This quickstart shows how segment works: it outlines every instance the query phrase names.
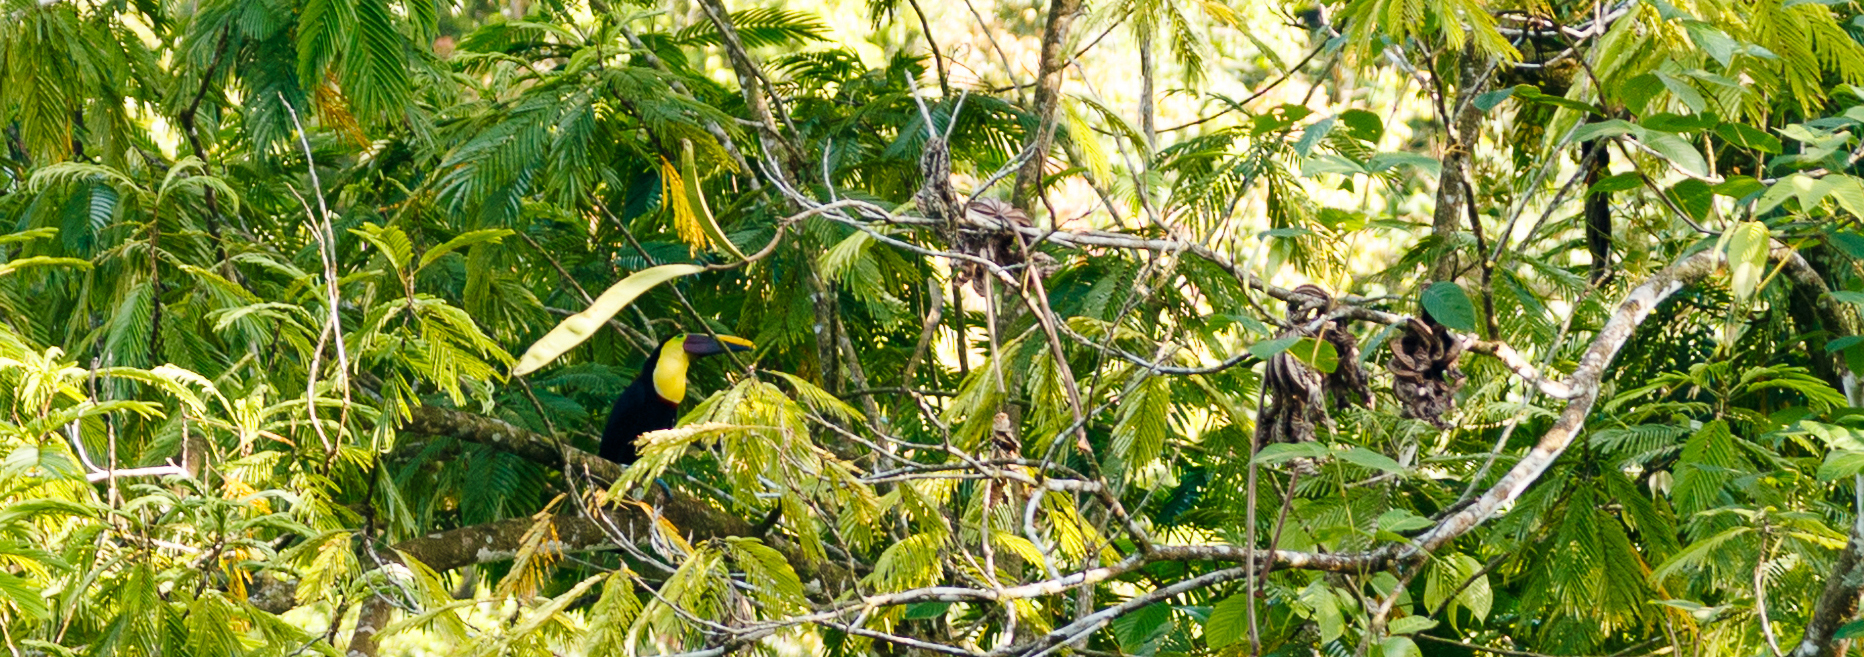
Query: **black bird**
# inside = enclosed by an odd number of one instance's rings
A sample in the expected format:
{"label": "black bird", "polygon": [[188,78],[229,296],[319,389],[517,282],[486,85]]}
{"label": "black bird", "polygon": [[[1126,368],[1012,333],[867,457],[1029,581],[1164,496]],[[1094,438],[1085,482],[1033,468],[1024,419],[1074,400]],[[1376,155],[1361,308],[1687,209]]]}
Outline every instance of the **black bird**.
{"label": "black bird", "polygon": [[635,442],[644,432],[674,428],[677,418],[677,407],[685,396],[687,371],[694,357],[702,357],[732,351],[747,351],[753,348],[753,342],[732,336],[712,336],[701,334],[685,334],[668,339],[656,353],[646,358],[639,374],[614,403],[603,434],[599,454],[603,458],[622,465],[632,464],[639,457]]}

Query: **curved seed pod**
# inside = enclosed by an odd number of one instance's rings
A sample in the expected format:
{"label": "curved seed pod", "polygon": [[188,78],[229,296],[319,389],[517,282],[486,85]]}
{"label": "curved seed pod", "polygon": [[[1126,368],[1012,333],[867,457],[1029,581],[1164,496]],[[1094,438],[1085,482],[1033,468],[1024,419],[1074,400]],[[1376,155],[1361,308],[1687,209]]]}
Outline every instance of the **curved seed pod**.
{"label": "curved seed pod", "polygon": [[1308,325],[1324,317],[1335,306],[1331,294],[1318,286],[1308,284],[1296,287],[1287,301],[1287,318],[1293,327],[1277,336],[1315,335],[1333,345],[1339,357],[1339,365],[1333,372],[1323,374],[1285,352],[1274,355],[1269,359],[1264,384],[1267,388],[1266,402],[1258,417],[1256,438],[1259,445],[1277,442],[1313,442],[1317,424],[1334,425],[1327,413],[1329,400],[1335,407],[1345,404],[1369,404],[1371,398],[1367,373],[1359,364],[1359,347],[1352,335],[1333,321],[1324,322],[1310,334]]}
{"label": "curved seed pod", "polygon": [[1402,417],[1424,420],[1441,428],[1449,428],[1442,416],[1454,407],[1454,395],[1463,385],[1466,378],[1455,363],[1463,350],[1463,344],[1447,329],[1425,314],[1422,318],[1412,317],[1402,326],[1400,335],[1390,342],[1392,357],[1386,366],[1394,375],[1393,391],[1400,401]]}

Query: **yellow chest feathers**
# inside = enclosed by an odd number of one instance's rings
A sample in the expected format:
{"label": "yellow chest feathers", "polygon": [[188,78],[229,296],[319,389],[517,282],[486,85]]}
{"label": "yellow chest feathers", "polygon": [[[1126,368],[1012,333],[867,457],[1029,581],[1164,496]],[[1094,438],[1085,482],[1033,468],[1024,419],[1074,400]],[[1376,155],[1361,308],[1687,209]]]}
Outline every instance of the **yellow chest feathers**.
{"label": "yellow chest feathers", "polygon": [[684,400],[687,382],[686,377],[690,362],[690,357],[683,348],[683,338],[677,337],[667,341],[661,348],[655,367],[653,382],[656,393],[661,397],[676,404]]}

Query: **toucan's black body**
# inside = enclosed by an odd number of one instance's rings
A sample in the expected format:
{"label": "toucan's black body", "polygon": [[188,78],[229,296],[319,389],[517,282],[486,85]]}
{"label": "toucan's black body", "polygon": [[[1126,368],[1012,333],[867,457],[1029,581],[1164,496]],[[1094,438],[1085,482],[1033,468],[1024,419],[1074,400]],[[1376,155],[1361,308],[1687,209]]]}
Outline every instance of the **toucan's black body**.
{"label": "toucan's black body", "polygon": [[622,465],[632,464],[638,457],[636,442],[643,433],[674,428],[679,404],[685,396],[687,370],[692,359],[732,351],[748,351],[753,343],[738,337],[691,334],[671,338],[646,358],[638,375],[615,401],[606,424],[599,450],[600,457]]}
{"label": "toucan's black body", "polygon": [[605,427],[599,453],[602,458],[624,465],[633,463],[638,456],[635,440],[645,432],[672,428],[677,420],[678,403],[662,398],[655,389],[654,378],[657,356],[651,354],[645,361],[638,376],[615,401]]}

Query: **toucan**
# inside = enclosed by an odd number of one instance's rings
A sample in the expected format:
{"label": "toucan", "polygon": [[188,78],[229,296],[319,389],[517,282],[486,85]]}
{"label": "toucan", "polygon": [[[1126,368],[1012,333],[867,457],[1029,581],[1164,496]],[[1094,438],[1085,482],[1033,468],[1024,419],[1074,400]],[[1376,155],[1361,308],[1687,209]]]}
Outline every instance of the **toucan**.
{"label": "toucan", "polygon": [[685,396],[687,371],[694,358],[734,351],[747,351],[755,347],[751,341],[733,336],[696,334],[684,334],[669,339],[645,359],[640,372],[614,403],[602,437],[599,454],[603,458],[622,465],[632,464],[638,457],[635,441],[645,432],[673,428],[677,419],[677,407]]}

